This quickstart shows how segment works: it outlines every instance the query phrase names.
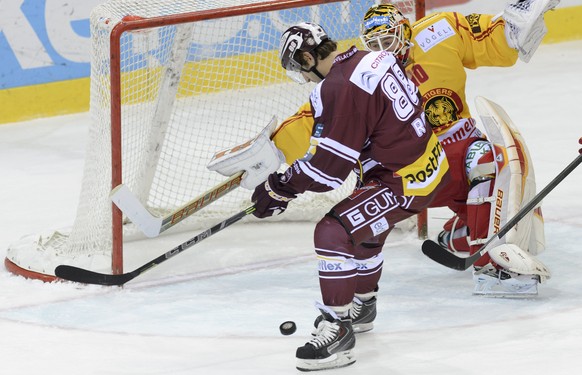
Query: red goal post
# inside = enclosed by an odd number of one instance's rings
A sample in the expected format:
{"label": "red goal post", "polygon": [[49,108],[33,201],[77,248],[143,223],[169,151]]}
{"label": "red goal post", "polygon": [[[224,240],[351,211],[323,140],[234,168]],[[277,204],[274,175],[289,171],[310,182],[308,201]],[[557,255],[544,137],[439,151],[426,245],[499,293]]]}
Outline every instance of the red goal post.
{"label": "red goal post", "polygon": [[[360,47],[359,26],[365,11],[379,1],[299,0],[262,1],[256,0],[217,0],[178,2],[171,0],[110,0],[94,8],[91,14],[91,121],[84,174],[76,219],[71,229],[23,239],[8,249],[5,265],[13,273],[48,281],[54,280],[54,268],[61,263],[102,272],[123,273],[124,251],[140,233],[109,200],[110,191],[121,183],[125,184],[154,215],[162,216],[226,179],[204,168],[215,151],[244,141],[255,135],[275,116],[281,121],[290,116],[308,99],[312,86],[292,83],[286,76],[277,58],[280,34],[292,24],[303,21],[318,22],[344,49],[354,44]],[[174,228],[206,227],[231,215],[249,204],[250,192],[239,187]],[[338,200],[349,194],[351,187],[348,182],[342,189],[326,194],[307,194],[297,199],[285,214],[272,220],[317,220]],[[424,15],[424,0],[396,0],[397,4],[412,21]],[[419,231],[427,226],[419,221]]]}

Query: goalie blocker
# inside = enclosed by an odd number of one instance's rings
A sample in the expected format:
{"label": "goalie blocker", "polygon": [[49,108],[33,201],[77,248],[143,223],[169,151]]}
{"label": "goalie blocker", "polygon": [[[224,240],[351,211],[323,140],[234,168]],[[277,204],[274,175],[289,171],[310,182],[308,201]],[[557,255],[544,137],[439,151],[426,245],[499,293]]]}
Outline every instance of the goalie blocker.
{"label": "goalie blocker", "polygon": [[231,178],[205,192],[163,217],[156,217],[149,211],[131,191],[128,187],[122,184],[116,187],[111,193],[110,198],[123,213],[148,237],[155,237],[240,186],[251,189],[266,179],[269,174],[277,170],[281,163],[282,154],[274,145],[269,136],[278,124],[274,116],[269,123],[255,138],[234,147],[217,152],[207,167]]}
{"label": "goalie blocker", "polygon": [[267,126],[254,138],[248,141],[227,149],[216,152],[207,167],[211,171],[215,171],[225,176],[231,176],[241,171],[244,171],[240,185],[244,188],[252,190],[258,185],[266,180],[270,174],[278,170],[281,164],[285,159],[284,155],[275,145],[270,138],[277,125],[277,121],[274,116]]}

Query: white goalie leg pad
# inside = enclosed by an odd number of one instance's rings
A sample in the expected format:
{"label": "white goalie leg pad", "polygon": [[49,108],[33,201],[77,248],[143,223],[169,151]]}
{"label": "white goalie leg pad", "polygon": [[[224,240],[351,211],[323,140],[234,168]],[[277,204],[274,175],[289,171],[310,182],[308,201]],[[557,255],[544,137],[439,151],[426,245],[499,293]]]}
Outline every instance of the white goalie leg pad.
{"label": "white goalie leg pad", "polygon": [[540,282],[550,279],[551,274],[547,267],[542,262],[535,258],[525,251],[513,244],[503,244],[489,250],[489,254],[493,262],[500,266],[506,270],[522,275],[536,275],[540,277]]}
{"label": "white goalie leg pad", "polygon": [[217,172],[225,176],[230,176],[240,171],[245,171],[240,184],[243,188],[251,190],[261,183],[267,180],[268,176],[272,173],[278,170],[281,165],[285,160],[283,153],[279,150],[271,140],[270,137],[278,122],[274,116],[269,124],[263,129],[259,135],[248,141],[230,148],[219,151],[215,154],[207,166],[209,170]]}
{"label": "white goalie leg pad", "polygon": [[[491,206],[489,232],[488,237],[495,235],[507,221],[515,216],[522,206],[531,200],[535,195],[536,191],[535,176],[533,166],[529,152],[522,136],[505,111],[498,105],[482,97],[476,97],[476,106],[489,139],[494,145],[493,151],[495,159],[496,173],[495,186],[493,192],[494,202]],[[540,208],[531,211],[500,239],[501,243],[509,243],[514,244],[534,255],[541,253],[545,247],[545,239]]]}
{"label": "white goalie leg pad", "polygon": [[506,22],[505,32],[508,45],[518,50],[518,55],[522,61],[528,62],[540,44],[547,31],[543,16],[545,12],[556,7],[560,0],[519,0],[515,3],[509,4],[505,9],[502,16]]}
{"label": "white goalie leg pad", "polygon": [[545,250],[545,239],[544,220],[541,209],[541,205],[537,205],[533,212],[531,232],[530,241],[529,247],[527,248],[530,254],[537,255]]}

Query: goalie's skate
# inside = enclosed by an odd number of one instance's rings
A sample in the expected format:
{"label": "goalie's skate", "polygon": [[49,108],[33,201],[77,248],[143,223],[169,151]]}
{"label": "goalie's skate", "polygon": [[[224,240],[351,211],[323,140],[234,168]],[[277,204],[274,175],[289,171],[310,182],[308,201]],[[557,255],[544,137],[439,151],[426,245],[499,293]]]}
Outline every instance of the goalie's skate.
{"label": "goalie's skate", "polygon": [[478,295],[508,297],[523,297],[536,296],[538,292],[539,275],[524,275],[515,273],[505,270],[495,268],[493,265],[489,264],[481,268],[476,267],[473,276],[475,287],[473,294]]}
{"label": "goalie's skate", "polygon": [[[352,306],[349,311],[349,316],[352,320],[352,326],[355,334],[360,333],[367,332],[373,329],[374,325],[373,323],[377,315],[376,304],[376,298],[374,297],[367,301],[363,302],[356,297],[353,300]],[[324,319],[323,315],[318,316],[314,322],[314,326],[317,328],[320,322]],[[317,331],[314,331],[314,336]]]}
{"label": "goalie's skate", "polygon": [[348,366],[355,362],[355,356],[353,352],[355,345],[355,337],[350,317],[341,319],[332,311],[323,307],[321,310],[323,318],[319,323],[312,339],[303,346],[298,348],[296,352],[296,366],[299,371],[315,371]]}

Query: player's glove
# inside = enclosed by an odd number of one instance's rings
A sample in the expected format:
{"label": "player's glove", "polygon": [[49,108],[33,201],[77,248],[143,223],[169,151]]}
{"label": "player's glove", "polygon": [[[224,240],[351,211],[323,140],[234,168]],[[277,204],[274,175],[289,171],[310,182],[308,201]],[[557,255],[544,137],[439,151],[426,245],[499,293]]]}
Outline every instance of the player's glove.
{"label": "player's glove", "polygon": [[276,173],[272,173],[264,184],[260,184],[256,187],[252,196],[255,208],[253,215],[259,218],[269,217],[274,215],[278,215],[285,211],[289,202],[296,197],[296,195],[285,190],[280,180],[280,174]]}
{"label": "player's glove", "polygon": [[[582,146],[582,136],[579,140],[579,144],[581,144]],[[582,154],[582,147],[580,150],[579,148],[579,153]]]}

